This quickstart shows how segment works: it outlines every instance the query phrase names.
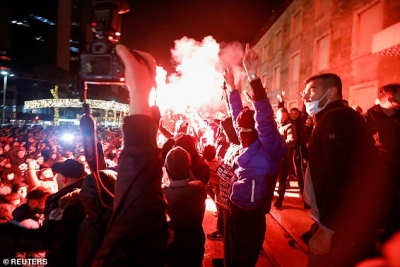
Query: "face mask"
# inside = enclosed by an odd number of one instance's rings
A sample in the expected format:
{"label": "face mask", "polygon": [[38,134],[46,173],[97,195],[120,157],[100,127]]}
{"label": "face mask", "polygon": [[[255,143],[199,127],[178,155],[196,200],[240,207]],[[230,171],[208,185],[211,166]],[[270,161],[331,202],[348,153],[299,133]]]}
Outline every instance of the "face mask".
{"label": "face mask", "polygon": [[319,103],[321,99],[322,99],[326,96],[329,91],[328,89],[325,94],[318,100],[313,101],[309,102],[304,102],[306,110],[307,113],[312,116],[316,114],[322,110],[329,104],[330,100],[330,98],[323,107],[319,107]]}

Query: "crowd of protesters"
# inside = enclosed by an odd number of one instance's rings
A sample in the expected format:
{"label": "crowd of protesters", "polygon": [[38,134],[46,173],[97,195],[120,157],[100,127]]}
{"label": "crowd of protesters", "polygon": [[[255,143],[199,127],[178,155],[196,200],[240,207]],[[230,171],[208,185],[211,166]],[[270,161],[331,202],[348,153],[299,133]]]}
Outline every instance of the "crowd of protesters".
{"label": "crowd of protesters", "polygon": [[[227,106],[227,118],[208,125],[214,139],[211,143],[204,143],[200,132],[191,135],[186,121],[182,121],[172,130],[164,127],[158,110],[148,106],[148,97],[154,81],[155,65],[151,55],[139,51],[135,58],[124,46],[118,45],[116,50],[126,65],[126,77],[130,90],[130,116],[126,117],[122,130],[98,128],[96,134],[102,147],[106,169],[94,173],[86,160],[79,127],[5,127],[0,130],[0,257],[5,258],[38,259],[23,265],[48,266],[202,266],[206,236],[202,227],[207,193],[217,205],[217,230],[206,237],[224,240],[224,259],[213,259],[214,266],[255,266],[261,251],[266,229],[266,214],[270,211],[276,183],[279,182],[278,197],[274,205],[281,209],[288,178],[292,174],[299,183],[300,195],[314,222],[307,238],[309,249],[309,266],[351,266],[374,255],[376,242],[389,240],[400,228],[399,200],[400,132],[400,84],[383,86],[379,93],[380,103],[364,113],[346,106],[342,96],[341,78],[331,73],[310,77],[302,94],[305,108],[301,111],[295,107],[289,111],[284,108],[283,94],[278,95],[280,106],[275,115],[257,72],[259,59],[257,54],[246,45],[243,66],[250,84],[249,97],[253,107],[243,107],[238,87],[241,81],[235,81],[229,66],[223,74],[227,87],[223,93]],[[161,145],[157,140],[158,135],[165,136]],[[64,139],[64,133],[75,138]]]}
{"label": "crowd of protesters", "polygon": [[[1,172],[0,194],[2,203],[6,203],[11,202],[19,204],[25,203],[26,199],[26,193],[40,185],[47,187],[53,193],[57,191],[56,183],[54,183],[51,168],[55,162],[69,159],[73,159],[84,164],[89,174],[81,140],[79,139],[80,133],[79,127],[75,126],[63,126],[57,127],[49,126],[45,127],[39,126],[3,127],[0,131],[0,174]],[[107,128],[97,131],[104,148],[104,153],[107,167],[112,168],[116,167],[122,147],[122,138],[120,134]],[[67,140],[65,134],[69,137]]]}

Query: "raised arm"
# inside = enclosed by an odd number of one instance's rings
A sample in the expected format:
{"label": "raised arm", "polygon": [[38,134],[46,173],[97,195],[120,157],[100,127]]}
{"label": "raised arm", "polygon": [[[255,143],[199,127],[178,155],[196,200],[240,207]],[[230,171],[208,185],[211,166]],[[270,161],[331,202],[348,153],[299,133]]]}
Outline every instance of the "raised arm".
{"label": "raised arm", "polygon": [[31,159],[28,159],[27,161],[28,165],[28,169],[26,174],[26,181],[28,182],[28,186],[30,190],[36,187],[41,185],[41,184],[37,176],[36,169],[35,170],[36,165],[36,161]]}
{"label": "raised arm", "polygon": [[228,98],[228,105],[230,108],[230,113],[232,117],[233,121],[233,125],[234,125],[237,136],[239,136],[238,128],[237,127],[236,120],[240,112],[243,108],[243,106],[239,91],[235,88],[235,83],[233,74],[230,68],[229,67],[224,71],[223,75],[226,83],[226,87],[225,92]]}
{"label": "raised arm", "polygon": [[150,54],[138,51],[134,52],[130,51],[123,45],[117,45],[116,51],[123,61],[125,66],[125,76],[129,91],[130,99],[130,116],[125,118],[123,127],[124,135],[124,145],[119,162],[119,174],[115,186],[115,198],[113,206],[113,213],[108,226],[104,241],[100,249],[93,266],[116,266],[122,262],[127,262],[131,265],[161,266],[163,258],[159,255],[165,255],[168,238],[168,231],[166,217],[166,206],[161,188],[162,170],[161,152],[156,143],[156,136],[159,118],[153,118],[152,111],[149,105],[149,94],[155,83],[155,60]]}
{"label": "raised arm", "polygon": [[255,113],[256,128],[258,132],[258,136],[265,150],[274,158],[282,158],[287,152],[287,146],[278,131],[276,123],[274,119],[274,113],[268,97],[259,77],[257,75],[259,60],[257,53],[249,48],[247,43],[243,63],[244,68],[251,86],[249,96],[253,102]]}
{"label": "raised arm", "polygon": [[282,90],[280,93],[279,92],[277,96],[278,102],[278,109],[282,107],[284,107],[284,99],[285,91]]}

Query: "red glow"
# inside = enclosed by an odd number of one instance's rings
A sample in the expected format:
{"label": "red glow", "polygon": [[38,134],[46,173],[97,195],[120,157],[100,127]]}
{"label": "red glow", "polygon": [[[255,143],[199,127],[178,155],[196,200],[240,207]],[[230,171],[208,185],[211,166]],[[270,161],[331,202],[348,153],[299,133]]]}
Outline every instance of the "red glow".
{"label": "red glow", "polygon": [[167,77],[167,72],[161,67],[157,66],[156,75],[157,90],[151,92],[149,104],[152,105],[156,104],[160,109],[161,113],[171,125],[171,119],[177,115],[189,123],[189,129],[201,137],[203,145],[208,144],[213,144],[214,140],[214,130],[208,125],[215,119],[222,120],[227,116],[225,102],[221,99],[222,93],[221,87],[224,81],[222,72],[229,65],[234,73],[236,85],[239,85],[244,74],[241,67],[241,60],[243,56],[243,50],[240,43],[234,43],[226,44],[222,49],[212,36],[208,36],[200,42],[190,38],[185,37],[175,41],[175,48],[171,51],[173,59],[176,64],[176,72]]}
{"label": "red glow", "polygon": [[1,57],[0,55],[0,59],[5,60],[11,60],[11,58],[3,55]]}
{"label": "red glow", "polygon": [[[177,113],[185,114],[193,112],[198,113],[205,117],[209,116],[212,117],[218,112],[227,112],[224,103],[221,99],[222,92],[221,87],[224,83],[222,72],[228,64],[232,67],[238,84],[242,75],[241,67],[239,67],[243,53],[241,46],[236,44],[225,45],[224,49],[220,49],[220,45],[215,41],[213,37],[207,36],[200,42],[190,38],[185,37],[175,41],[175,48],[171,51],[173,59],[176,64],[176,73],[170,75],[167,79],[165,70],[161,68],[157,68],[157,97],[156,102],[162,112],[168,109],[172,109]],[[168,79],[168,84],[165,83]]]}

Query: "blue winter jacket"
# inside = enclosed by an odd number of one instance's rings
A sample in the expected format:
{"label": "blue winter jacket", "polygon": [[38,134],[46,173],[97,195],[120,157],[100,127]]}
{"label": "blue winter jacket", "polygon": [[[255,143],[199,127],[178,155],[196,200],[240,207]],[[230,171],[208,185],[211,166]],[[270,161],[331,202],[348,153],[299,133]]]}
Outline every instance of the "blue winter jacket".
{"label": "blue winter jacket", "polygon": [[[269,100],[266,95],[253,103],[255,113],[256,129],[258,133],[258,139],[252,143],[246,148],[242,148],[239,156],[235,159],[234,170],[234,175],[231,180],[230,185],[230,199],[232,203],[241,208],[247,210],[257,210],[267,214],[270,209],[277,178],[279,174],[281,161],[286,154],[288,149],[283,139],[277,130],[277,126],[273,116],[274,113]],[[233,90],[229,97],[236,130],[238,133],[236,120],[243,106],[238,90]],[[260,80],[256,80],[251,83],[253,90],[264,90]]]}

